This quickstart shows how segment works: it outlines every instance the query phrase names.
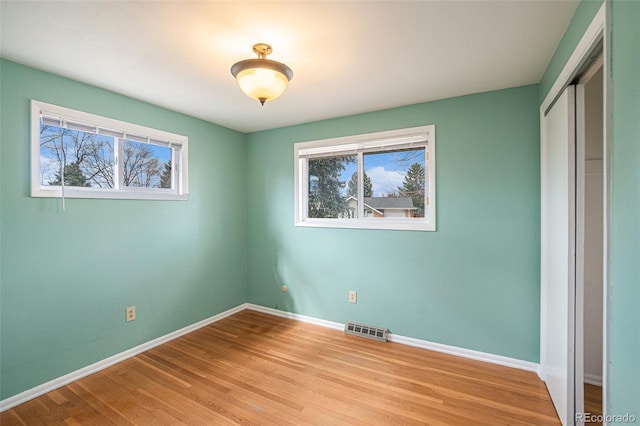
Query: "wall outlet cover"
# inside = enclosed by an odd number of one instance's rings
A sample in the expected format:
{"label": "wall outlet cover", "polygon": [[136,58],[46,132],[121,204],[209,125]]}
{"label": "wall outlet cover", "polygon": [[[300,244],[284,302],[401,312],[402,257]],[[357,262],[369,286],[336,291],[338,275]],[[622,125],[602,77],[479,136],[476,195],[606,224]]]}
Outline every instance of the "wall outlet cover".
{"label": "wall outlet cover", "polygon": [[127,307],[125,311],[125,321],[127,322],[134,321],[136,318],[136,310],[135,306],[129,306],[131,307]]}

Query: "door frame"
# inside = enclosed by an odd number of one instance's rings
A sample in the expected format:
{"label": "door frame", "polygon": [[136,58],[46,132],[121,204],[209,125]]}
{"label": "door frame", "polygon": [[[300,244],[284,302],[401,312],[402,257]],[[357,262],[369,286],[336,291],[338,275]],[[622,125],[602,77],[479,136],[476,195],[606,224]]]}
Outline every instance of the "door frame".
{"label": "door frame", "polygon": [[[565,89],[575,78],[598,42],[603,41],[603,99],[604,105],[603,128],[603,244],[603,373],[602,379],[603,397],[603,412],[606,413],[607,404],[608,376],[608,329],[607,314],[609,278],[609,245],[608,241],[609,217],[610,171],[609,163],[610,155],[609,128],[608,124],[610,111],[608,100],[608,89],[610,85],[610,77],[608,67],[609,60],[608,37],[609,19],[607,10],[609,2],[605,0],[577,45],[540,107],[541,167],[541,212],[544,213],[546,196],[544,171],[546,167],[544,159],[547,152],[543,152],[546,142],[545,115]],[[545,303],[547,292],[545,279],[547,260],[546,253],[541,250],[541,294],[540,355],[546,353],[546,343],[547,333],[545,323],[547,313]],[[548,227],[542,213],[541,222],[541,235],[543,239]],[[582,312],[582,307],[569,306],[569,312],[574,315],[578,312]],[[544,382],[545,376],[541,361],[538,374]],[[572,375],[574,382],[578,378],[574,371]],[[582,335],[578,329],[577,339],[581,339]],[[581,293],[582,289],[578,289],[578,297]],[[578,198],[585,194],[576,194]],[[541,241],[541,247],[544,247],[544,241]],[[579,191],[584,189],[574,188]]]}

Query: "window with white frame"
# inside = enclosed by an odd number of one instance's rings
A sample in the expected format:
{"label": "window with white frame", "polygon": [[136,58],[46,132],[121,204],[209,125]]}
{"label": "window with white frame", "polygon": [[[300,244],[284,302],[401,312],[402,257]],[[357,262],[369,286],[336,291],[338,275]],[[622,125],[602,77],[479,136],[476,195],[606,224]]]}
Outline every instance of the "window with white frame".
{"label": "window with white frame", "polygon": [[32,99],[31,107],[31,197],[85,198],[105,198],[171,200],[188,200],[188,137],[41,102]]}
{"label": "window with white frame", "polygon": [[295,224],[299,226],[435,231],[435,125],[411,128],[299,143],[294,144],[295,168]]}

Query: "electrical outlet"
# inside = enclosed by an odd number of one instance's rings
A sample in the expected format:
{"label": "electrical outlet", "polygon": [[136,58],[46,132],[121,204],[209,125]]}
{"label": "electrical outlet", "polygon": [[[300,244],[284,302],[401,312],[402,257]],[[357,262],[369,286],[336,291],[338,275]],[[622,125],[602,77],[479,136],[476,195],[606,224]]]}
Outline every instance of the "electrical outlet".
{"label": "electrical outlet", "polygon": [[127,307],[125,311],[125,321],[127,322],[134,321],[136,318],[136,310],[135,306],[129,306],[131,307]]}
{"label": "electrical outlet", "polygon": [[355,304],[357,303],[357,292],[355,291],[349,291],[349,302]]}

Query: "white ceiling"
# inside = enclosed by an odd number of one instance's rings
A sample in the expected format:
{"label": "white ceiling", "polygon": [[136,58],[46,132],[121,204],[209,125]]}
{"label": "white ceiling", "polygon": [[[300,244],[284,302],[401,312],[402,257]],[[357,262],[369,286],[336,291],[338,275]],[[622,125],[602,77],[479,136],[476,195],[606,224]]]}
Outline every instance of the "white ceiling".
{"label": "white ceiling", "polygon": [[[5,58],[123,94],[244,132],[254,131],[539,82],[576,7],[577,1],[542,0],[526,1],[294,1],[282,2],[260,1],[9,1],[1,0],[0,54]],[[268,58],[288,64],[295,73],[284,96],[263,106],[243,95],[229,71],[232,63],[255,56],[251,46],[258,41],[272,44],[274,51]]]}

